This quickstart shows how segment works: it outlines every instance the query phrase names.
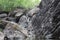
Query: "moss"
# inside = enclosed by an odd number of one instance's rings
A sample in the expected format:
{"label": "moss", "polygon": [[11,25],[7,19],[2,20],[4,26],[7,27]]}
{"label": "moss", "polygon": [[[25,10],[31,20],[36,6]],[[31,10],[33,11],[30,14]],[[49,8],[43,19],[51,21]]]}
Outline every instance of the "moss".
{"label": "moss", "polygon": [[40,1],[41,0],[0,0],[0,10],[7,11],[9,11],[15,8],[16,7],[22,7],[27,8],[31,8],[38,4]]}
{"label": "moss", "polygon": [[0,27],[0,31],[2,32],[3,31]]}

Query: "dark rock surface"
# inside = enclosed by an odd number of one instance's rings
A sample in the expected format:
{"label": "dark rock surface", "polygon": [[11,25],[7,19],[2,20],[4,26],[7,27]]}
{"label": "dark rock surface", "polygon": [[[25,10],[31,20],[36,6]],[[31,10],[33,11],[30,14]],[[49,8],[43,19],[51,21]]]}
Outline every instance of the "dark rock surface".
{"label": "dark rock surface", "polygon": [[[36,15],[36,17],[33,18],[32,25],[33,25],[35,32],[36,35],[36,40],[40,40],[40,38],[53,38],[55,39],[60,37],[60,32],[59,29],[60,29],[60,17],[59,16],[60,16],[60,0],[52,0],[52,1],[51,0],[47,0],[47,2],[51,1],[51,3],[47,3],[45,2],[46,0],[42,0],[41,4],[40,4],[40,7],[41,9],[40,9],[40,12]],[[44,4],[46,4],[44,5]],[[41,7],[42,7],[42,8]],[[40,35],[40,36],[39,36]]]}
{"label": "dark rock surface", "polygon": [[[3,31],[2,30],[2,34],[4,34],[1,40],[3,40],[4,37],[4,40],[45,40],[42,38],[47,38],[47,40],[52,39],[52,38],[55,39],[59,39],[60,37],[60,0],[42,0],[38,7],[32,8],[34,9],[27,10],[20,8],[22,9],[18,8],[15,10],[14,10],[11,12],[7,14],[6,12],[4,13],[5,12],[1,13],[0,14],[0,20],[1,18],[0,23],[0,27]],[[1,21],[1,20],[6,20],[2,22]],[[7,22],[7,23],[6,24],[6,22]]]}

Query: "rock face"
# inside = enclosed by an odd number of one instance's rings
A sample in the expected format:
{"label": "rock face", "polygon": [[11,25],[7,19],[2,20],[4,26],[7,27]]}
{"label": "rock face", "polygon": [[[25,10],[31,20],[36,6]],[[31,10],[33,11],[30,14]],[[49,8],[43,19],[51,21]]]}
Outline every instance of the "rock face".
{"label": "rock face", "polygon": [[[35,31],[35,34],[36,34],[36,40],[40,40],[40,38],[59,38],[60,37],[60,31],[59,30],[60,29],[60,0],[47,0],[47,2],[46,2],[46,0],[42,0],[41,4],[39,6],[40,7],[40,12],[38,12],[38,14],[33,18],[32,25]],[[47,2],[48,2],[48,3]],[[49,3],[50,2],[50,3]],[[40,36],[39,36],[40,35]]]}
{"label": "rock face", "polygon": [[[46,39],[52,38],[56,38],[54,39],[60,38],[60,0],[42,0],[38,7],[36,7],[32,9],[27,11],[27,10],[20,8],[22,9],[17,9],[9,13],[8,15],[5,13],[1,14],[0,12],[1,15],[0,16],[1,21],[0,19],[0,27],[2,30],[2,32],[0,34],[2,35],[2,39],[0,36],[1,40],[40,40],[44,38],[48,38]],[[0,31],[1,31],[1,30],[0,29]]]}

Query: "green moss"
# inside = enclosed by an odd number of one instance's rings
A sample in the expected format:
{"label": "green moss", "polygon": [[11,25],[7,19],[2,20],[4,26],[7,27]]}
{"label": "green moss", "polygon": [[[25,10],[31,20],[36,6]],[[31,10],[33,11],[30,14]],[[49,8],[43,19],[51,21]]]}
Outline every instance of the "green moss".
{"label": "green moss", "polygon": [[0,31],[2,32],[3,31],[0,27]]}
{"label": "green moss", "polygon": [[0,0],[0,10],[5,11],[9,11],[15,8],[16,7],[21,7],[28,8],[32,8],[36,5],[40,3],[40,0]]}

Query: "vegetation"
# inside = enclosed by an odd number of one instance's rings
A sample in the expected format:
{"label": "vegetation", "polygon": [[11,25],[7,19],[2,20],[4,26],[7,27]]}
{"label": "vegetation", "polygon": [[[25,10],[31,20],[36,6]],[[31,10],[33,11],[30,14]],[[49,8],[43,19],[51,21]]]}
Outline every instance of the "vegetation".
{"label": "vegetation", "polygon": [[9,11],[15,8],[16,7],[21,7],[28,8],[32,8],[39,3],[40,3],[40,0],[0,0],[0,10],[7,11]]}

